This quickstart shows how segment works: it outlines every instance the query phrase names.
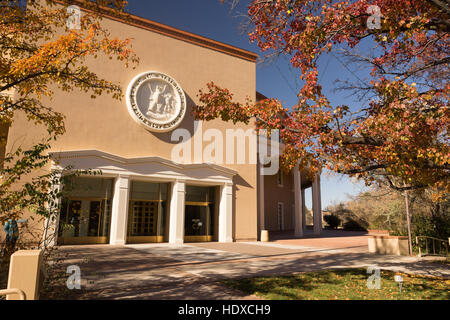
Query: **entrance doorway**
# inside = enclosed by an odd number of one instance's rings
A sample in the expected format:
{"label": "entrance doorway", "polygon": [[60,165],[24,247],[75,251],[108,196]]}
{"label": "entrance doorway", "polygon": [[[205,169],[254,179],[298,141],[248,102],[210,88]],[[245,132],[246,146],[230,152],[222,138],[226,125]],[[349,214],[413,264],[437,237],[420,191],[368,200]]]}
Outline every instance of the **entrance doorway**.
{"label": "entrance doorway", "polygon": [[161,183],[154,183],[139,181],[132,181],[131,186],[130,201],[128,219],[128,226],[127,243],[160,243],[165,241],[165,234],[167,219],[166,220],[167,196],[167,192],[168,188],[167,184]]}
{"label": "entrance doorway", "polygon": [[109,238],[111,215],[111,209],[112,179],[90,178],[71,178],[71,181],[64,184],[64,191],[65,195],[62,200],[59,222],[58,237],[58,244],[105,244],[109,242]]}
{"label": "entrance doorway", "polygon": [[185,215],[185,229],[184,242],[207,242],[217,240],[217,233],[218,209],[215,203],[217,188],[212,187],[186,186]]}

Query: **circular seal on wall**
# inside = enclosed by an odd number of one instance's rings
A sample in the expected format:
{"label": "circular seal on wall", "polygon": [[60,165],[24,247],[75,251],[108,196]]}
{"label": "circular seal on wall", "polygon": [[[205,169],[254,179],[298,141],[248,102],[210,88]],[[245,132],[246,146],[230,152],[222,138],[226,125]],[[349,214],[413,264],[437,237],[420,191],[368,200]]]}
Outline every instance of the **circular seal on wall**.
{"label": "circular seal on wall", "polygon": [[135,77],[131,82],[128,87],[126,95],[126,99],[128,110],[133,118],[139,123],[143,125],[149,130],[155,132],[166,132],[175,129],[183,120],[186,113],[186,98],[184,92],[180,86],[174,79],[167,75],[159,72],[150,71],[141,74]]}

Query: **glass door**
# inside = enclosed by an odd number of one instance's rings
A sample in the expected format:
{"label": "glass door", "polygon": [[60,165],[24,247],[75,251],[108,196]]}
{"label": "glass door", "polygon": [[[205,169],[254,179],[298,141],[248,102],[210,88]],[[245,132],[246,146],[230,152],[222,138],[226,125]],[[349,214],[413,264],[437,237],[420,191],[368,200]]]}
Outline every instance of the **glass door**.
{"label": "glass door", "polygon": [[112,185],[113,179],[91,178],[77,177],[68,182],[64,186],[63,191],[65,195],[62,200],[62,204],[60,214],[58,234],[58,244],[105,244],[109,242],[109,238],[111,215],[111,203]]}
{"label": "glass door", "polygon": [[108,243],[110,214],[110,207],[107,200],[101,199],[65,199],[63,202],[60,217],[59,239],[58,240],[60,244],[85,244]]}
{"label": "glass door", "polygon": [[214,198],[215,188],[213,187],[209,187],[187,186],[186,189],[185,216],[185,229],[184,242],[208,242],[213,240],[214,234],[215,212]]}
{"label": "glass door", "polygon": [[166,211],[167,189],[167,184],[162,184],[138,181],[132,181],[131,188],[130,202],[128,218],[128,226],[127,243],[157,243],[164,242],[164,234],[166,219],[165,220]]}

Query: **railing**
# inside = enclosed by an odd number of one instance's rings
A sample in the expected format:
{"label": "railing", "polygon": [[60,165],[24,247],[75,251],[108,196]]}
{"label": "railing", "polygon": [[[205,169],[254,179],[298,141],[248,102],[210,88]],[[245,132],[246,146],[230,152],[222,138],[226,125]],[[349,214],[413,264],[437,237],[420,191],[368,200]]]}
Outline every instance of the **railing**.
{"label": "railing", "polygon": [[416,236],[416,244],[418,248],[419,252],[419,257],[426,255],[441,256],[448,256],[449,248],[449,241],[432,237],[424,236]]}
{"label": "railing", "polygon": [[7,289],[3,290],[0,290],[0,296],[12,294],[16,294],[18,295],[20,300],[26,300],[26,298],[25,294],[22,290],[18,289]]}

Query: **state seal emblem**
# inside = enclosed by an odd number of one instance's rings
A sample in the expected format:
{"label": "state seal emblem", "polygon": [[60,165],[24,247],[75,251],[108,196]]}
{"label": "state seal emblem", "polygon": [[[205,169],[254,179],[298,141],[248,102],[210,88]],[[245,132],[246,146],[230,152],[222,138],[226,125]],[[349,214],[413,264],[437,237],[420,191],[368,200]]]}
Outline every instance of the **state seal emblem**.
{"label": "state seal emblem", "polygon": [[126,99],[128,110],[133,119],[144,126],[149,130],[155,132],[167,132],[176,128],[184,118],[186,111],[186,98],[184,92],[180,86],[174,79],[167,75],[159,72],[150,71],[141,74],[135,77],[129,84],[126,95]]}

